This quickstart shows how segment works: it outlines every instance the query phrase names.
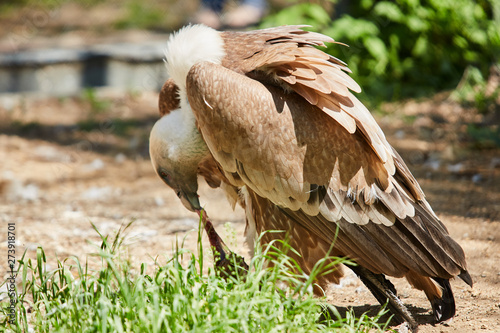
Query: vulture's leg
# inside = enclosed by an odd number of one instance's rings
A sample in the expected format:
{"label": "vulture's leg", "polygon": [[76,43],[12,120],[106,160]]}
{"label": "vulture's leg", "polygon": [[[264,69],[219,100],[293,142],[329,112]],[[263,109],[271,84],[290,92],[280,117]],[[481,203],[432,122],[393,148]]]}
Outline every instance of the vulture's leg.
{"label": "vulture's leg", "polygon": [[401,321],[407,322],[412,332],[416,332],[418,325],[406,307],[397,296],[397,292],[393,284],[388,280],[387,280],[383,274],[375,274],[369,270],[359,266],[355,266],[347,265],[352,270],[353,270],[360,279],[371,292],[381,305],[387,303],[390,311]]}
{"label": "vulture's leg", "polygon": [[[213,225],[204,210],[198,210],[196,211],[201,218],[213,252],[216,268],[226,276],[245,276],[249,266],[245,263],[244,258],[232,252],[217,233]],[[237,271],[234,271],[236,267]]]}

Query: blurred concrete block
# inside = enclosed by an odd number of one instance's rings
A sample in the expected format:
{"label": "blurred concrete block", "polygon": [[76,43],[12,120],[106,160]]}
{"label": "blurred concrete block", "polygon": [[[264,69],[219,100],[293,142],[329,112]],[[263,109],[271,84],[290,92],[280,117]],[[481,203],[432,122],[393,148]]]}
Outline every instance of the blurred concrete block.
{"label": "blurred concrete block", "polygon": [[151,91],[160,89],[167,76],[164,66],[163,57],[164,42],[146,42],[137,44],[127,43],[98,45],[84,49],[46,49],[0,54],[0,93],[38,92],[45,95],[56,96],[65,96],[77,94],[84,88],[99,87],[111,87],[126,90]]}

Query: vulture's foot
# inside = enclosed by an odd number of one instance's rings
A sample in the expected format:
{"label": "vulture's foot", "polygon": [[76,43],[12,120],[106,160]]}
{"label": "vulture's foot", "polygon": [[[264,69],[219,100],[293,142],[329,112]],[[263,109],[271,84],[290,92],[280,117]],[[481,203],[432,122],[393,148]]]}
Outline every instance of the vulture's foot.
{"label": "vulture's foot", "polygon": [[246,277],[249,267],[244,260],[244,258],[232,252],[227,253],[222,256],[221,255],[216,262],[215,266],[217,273],[221,276],[225,278],[233,277],[234,278],[242,278]]}
{"label": "vulture's foot", "polygon": [[248,271],[249,266],[245,263],[244,258],[232,252],[217,233],[213,225],[204,210],[198,210],[197,212],[201,218],[206,232],[208,236],[214,255],[215,267],[220,276],[225,278],[230,277],[245,277]]}
{"label": "vulture's foot", "polygon": [[397,296],[397,292],[393,284],[388,280],[387,280],[383,274],[376,274],[360,266],[349,266],[348,267],[355,272],[360,279],[382,305],[387,303],[389,309],[400,322],[406,322],[410,330],[415,333],[418,329],[418,325],[417,323],[409,311],[403,303]]}

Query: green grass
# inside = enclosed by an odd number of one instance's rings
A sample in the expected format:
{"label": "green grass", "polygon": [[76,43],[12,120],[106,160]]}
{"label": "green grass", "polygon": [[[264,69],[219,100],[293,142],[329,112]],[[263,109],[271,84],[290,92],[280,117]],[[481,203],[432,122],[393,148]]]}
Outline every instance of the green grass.
{"label": "green grass", "polygon": [[[92,271],[87,263],[83,264],[74,256],[58,262],[56,270],[47,271],[45,254],[42,248],[38,248],[36,261],[26,258],[26,253],[19,261],[19,273],[23,280],[18,292],[17,325],[11,325],[6,322],[7,303],[2,301],[0,311],[0,332],[4,326],[8,331],[27,332],[29,327],[36,332],[350,332],[385,331],[387,324],[378,324],[377,320],[385,313],[382,309],[374,318],[364,315],[357,319],[349,312],[342,318],[334,308],[326,304],[323,298],[312,297],[313,277],[330,268],[321,261],[310,277],[296,269],[296,263],[276,247],[286,248],[286,243],[272,245],[256,251],[247,276],[224,279],[211,268],[203,275],[203,252],[198,256],[178,246],[173,256],[165,265],[147,269],[146,264],[141,264],[138,269],[120,256],[124,228],[117,233],[113,240],[101,235],[102,242],[95,253],[100,263],[100,268]],[[280,289],[276,286],[280,282],[285,282],[289,287]],[[323,309],[330,308],[331,318]],[[266,266],[266,261],[273,263],[272,267]]]}

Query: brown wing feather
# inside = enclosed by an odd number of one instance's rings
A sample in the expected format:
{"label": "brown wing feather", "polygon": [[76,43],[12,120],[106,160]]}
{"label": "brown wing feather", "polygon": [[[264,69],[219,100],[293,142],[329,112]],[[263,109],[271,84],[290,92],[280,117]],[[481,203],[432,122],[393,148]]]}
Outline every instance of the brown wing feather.
{"label": "brown wing feather", "polygon": [[[316,235],[292,220],[270,201],[257,195],[253,191],[245,189],[248,194],[247,200],[252,211],[253,222],[255,223],[255,228],[258,234],[263,233],[262,238],[262,245],[269,244],[273,241],[288,238],[288,245],[292,247],[298,254],[291,251],[287,253],[299,264],[306,274],[310,274],[318,261],[324,258],[328,252],[330,256],[343,255],[339,253],[330,252],[330,242],[326,242],[316,236]],[[324,291],[330,283],[338,284],[343,275],[343,270],[341,265],[330,268],[334,271],[319,276],[316,281]],[[269,230],[283,231],[280,233],[264,233]]]}
{"label": "brown wing feather", "polygon": [[352,134],[319,109],[296,94],[284,92],[281,88],[263,84],[215,64],[201,63],[193,66],[188,76],[187,85],[189,100],[203,136],[212,154],[229,180],[235,172],[244,184],[259,197],[269,201],[292,221],[299,224],[310,233],[327,243],[334,241],[337,252],[355,259],[363,266],[374,272],[403,277],[410,270],[422,275],[449,278],[466,270],[463,249],[451,239],[442,223],[435,217],[425,201],[414,196],[415,186],[408,179],[411,175],[397,155],[394,176],[389,171],[394,164],[384,163],[366,139],[366,133],[357,131]]}
{"label": "brown wing feather", "polygon": [[[334,246],[337,251],[355,260],[362,266],[376,273],[381,273],[397,277],[401,277],[412,271],[420,275],[444,278],[448,279],[458,275],[466,270],[464,255],[463,251],[457,243],[453,241],[447,233],[436,232],[439,228],[434,225],[434,221],[424,220],[418,214],[416,218],[407,218],[403,220],[397,220],[393,226],[388,227],[370,222],[364,225],[350,223],[344,217],[335,224],[328,221],[320,215],[313,217],[307,215],[302,211],[285,210],[291,219],[323,240],[332,239],[337,234]],[[421,227],[418,222],[424,222]]]}
{"label": "brown wing feather", "polygon": [[220,187],[222,182],[228,182],[222,173],[219,169],[216,162],[210,154],[199,163],[198,167],[197,174],[203,177],[206,181],[209,186],[213,188],[217,188]]}
{"label": "brown wing feather", "polygon": [[163,116],[180,107],[180,101],[178,93],[179,93],[179,89],[174,83],[173,79],[168,79],[164,84],[159,94],[159,108],[160,116]]}
{"label": "brown wing feather", "polygon": [[[254,71],[260,71],[288,86],[312,104],[317,105],[352,134],[358,129],[365,134],[366,139],[381,160],[386,163],[389,171],[394,172],[392,149],[386,140],[384,135],[369,112],[348,90],[361,91],[359,86],[348,74],[349,70],[343,62],[311,46],[324,46],[325,42],[331,43],[335,41],[329,37],[316,33],[301,30],[302,26],[286,26],[249,32],[223,32],[222,36],[225,42],[227,55],[222,61],[222,65],[237,72],[244,74]],[[313,72],[317,79],[312,79]]]}
{"label": "brown wing feather", "polygon": [[231,183],[222,172],[217,162],[211,155],[207,155],[206,157],[202,159],[198,166],[197,174],[203,177],[209,186],[213,188],[221,188],[224,192],[229,202],[234,209],[237,202],[245,209],[245,206],[239,195],[239,188]]}
{"label": "brown wing feather", "polygon": [[[347,192],[354,188],[358,194],[373,190],[371,185],[376,185],[380,196],[389,195],[393,186],[391,182],[392,177],[386,169],[386,165],[375,154],[361,133],[357,132],[351,134],[316,107],[311,105],[294,93],[284,93],[281,89],[264,85],[256,81],[216,65],[205,63],[194,66],[187,81],[193,83],[189,96],[202,133],[215,158],[227,172],[238,172],[242,177],[257,193],[290,208],[299,208],[307,204],[311,185],[316,184]],[[238,98],[220,98],[229,94]],[[400,203],[403,199],[396,197],[396,202]],[[218,82],[215,86],[209,82]],[[285,192],[276,192],[278,188]],[[337,179],[331,175],[337,175]]]}

